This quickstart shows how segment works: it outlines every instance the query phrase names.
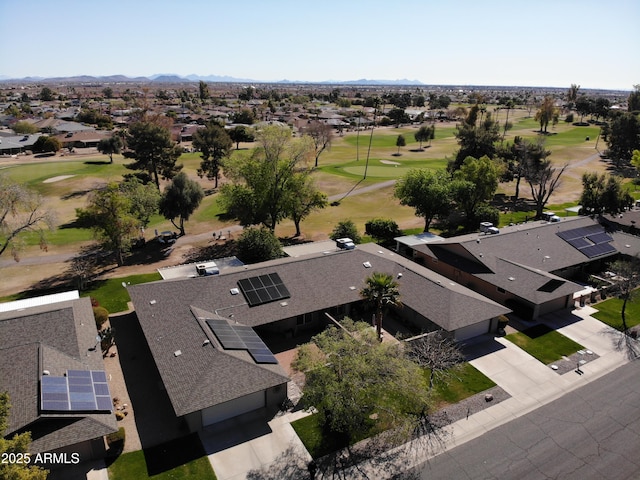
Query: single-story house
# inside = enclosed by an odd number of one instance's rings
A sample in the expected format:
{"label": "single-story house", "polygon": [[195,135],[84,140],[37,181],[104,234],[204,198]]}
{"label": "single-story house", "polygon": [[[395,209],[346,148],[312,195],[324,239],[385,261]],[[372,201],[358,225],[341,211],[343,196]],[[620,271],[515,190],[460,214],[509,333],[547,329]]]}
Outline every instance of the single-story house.
{"label": "single-story house", "polygon": [[0,139],[0,154],[11,155],[22,153],[31,149],[41,135],[40,132],[36,134],[2,136]]}
{"label": "single-story house", "polygon": [[[365,279],[375,271],[391,273],[398,282],[403,306],[395,311],[396,316],[424,331],[443,329],[453,334],[456,339],[465,340],[497,329],[497,317],[509,313],[509,309],[472,291],[393,252],[370,243],[349,251],[334,250],[222,270],[219,275],[149,283],[128,287],[137,316],[176,415],[184,418],[191,431],[261,407],[277,405],[285,399],[288,377],[277,363],[272,363],[271,353],[259,338],[251,340],[263,353],[257,357],[252,353],[249,342],[238,341],[237,336],[272,333],[290,337],[308,329],[317,329],[326,324],[325,312],[335,315],[348,314],[362,307],[360,291],[365,285]],[[237,341],[225,344],[229,338]]]}
{"label": "single-story house", "polygon": [[501,228],[498,234],[478,233],[417,244],[413,246],[399,242],[404,253],[428,268],[468,287],[473,290],[506,306],[525,319],[535,319],[541,315],[560,309],[573,307],[573,294],[582,290],[581,286],[570,280],[579,274],[585,274],[600,268],[604,261],[612,260],[618,253],[611,235],[596,221],[588,217],[575,217],[556,222],[537,222]]}
{"label": "single-story house", "polygon": [[113,413],[113,402],[109,392],[109,380],[105,370],[101,351],[96,346],[97,331],[90,298],[79,298],[77,291],[0,304],[0,391],[8,392],[11,405],[5,437],[28,431],[32,435],[31,453],[78,453],[80,461],[102,457],[105,452],[104,436],[117,430],[116,419]]}

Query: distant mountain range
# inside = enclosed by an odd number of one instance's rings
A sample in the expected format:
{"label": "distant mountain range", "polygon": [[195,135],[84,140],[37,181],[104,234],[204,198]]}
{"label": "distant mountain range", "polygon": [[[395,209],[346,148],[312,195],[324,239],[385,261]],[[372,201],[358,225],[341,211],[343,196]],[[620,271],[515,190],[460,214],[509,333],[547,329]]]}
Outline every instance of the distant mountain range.
{"label": "distant mountain range", "polygon": [[66,77],[38,77],[32,76],[21,78],[11,78],[7,76],[0,76],[0,82],[46,83],[64,82],[69,83],[121,83],[126,82],[139,83],[143,82],[158,83],[176,83],[197,82],[201,81],[215,83],[271,83],[294,84],[320,84],[361,85],[425,85],[417,80],[398,79],[394,80],[386,80],[364,79],[344,81],[332,80],[316,82],[287,80],[271,81],[265,81],[225,76],[211,75],[203,76],[192,74],[185,76],[181,76],[174,74],[156,74],[148,77],[141,76],[137,77],[129,77],[124,75],[94,76],[85,75]]}

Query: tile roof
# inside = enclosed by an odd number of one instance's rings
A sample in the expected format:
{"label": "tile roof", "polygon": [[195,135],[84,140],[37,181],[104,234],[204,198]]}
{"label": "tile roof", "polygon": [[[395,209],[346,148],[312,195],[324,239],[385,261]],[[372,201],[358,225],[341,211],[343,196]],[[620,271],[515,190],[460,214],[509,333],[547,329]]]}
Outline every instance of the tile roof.
{"label": "tile roof", "polygon": [[[506,308],[419,265],[376,245],[363,245],[354,250],[284,259],[254,265],[228,269],[215,276],[148,283],[128,287],[139,321],[176,413],[182,415],[282,383],[289,380],[273,366],[254,364],[248,354],[222,350],[204,322],[197,317],[231,318],[241,324],[254,327],[312,312],[360,301],[360,291],[373,270],[390,273],[395,277],[402,272],[399,282],[402,303],[450,331],[510,312]],[[249,307],[242,293],[232,295],[231,289],[237,288],[239,280],[277,271],[292,296],[285,300]],[[371,262],[371,268],[364,268],[364,262]],[[181,355],[173,355],[180,349]]]}
{"label": "tile roof", "polygon": [[44,370],[49,370],[52,375],[61,375],[69,369],[105,370],[100,351],[91,352],[88,348],[94,346],[97,332],[89,297],[46,305],[42,305],[0,313],[0,390],[9,391],[11,406],[6,434],[31,430],[33,439],[31,447],[33,452],[48,451],[106,435],[117,430],[114,414],[40,414],[39,380]]}

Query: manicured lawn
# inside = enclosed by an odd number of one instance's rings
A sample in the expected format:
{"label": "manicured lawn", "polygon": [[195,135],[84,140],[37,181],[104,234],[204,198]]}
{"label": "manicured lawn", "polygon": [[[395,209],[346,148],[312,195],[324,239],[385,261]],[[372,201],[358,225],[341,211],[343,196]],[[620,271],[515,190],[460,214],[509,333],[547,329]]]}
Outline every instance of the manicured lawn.
{"label": "manicured lawn", "polygon": [[584,348],[584,347],[545,325],[540,324],[520,332],[507,335],[505,338],[518,346],[541,362],[546,365],[561,359],[564,356],[568,356]]}
{"label": "manicured lawn", "polygon": [[120,455],[108,468],[110,480],[143,480],[147,479],[160,480],[180,479],[193,480],[217,480],[215,475],[197,434],[192,434],[154,447]]}
{"label": "manicured lawn", "polygon": [[127,310],[127,303],[131,300],[127,290],[122,285],[123,281],[128,285],[134,285],[158,280],[162,279],[159,273],[155,272],[156,273],[133,275],[126,277],[108,279],[95,282],[89,290],[82,292],[81,297],[89,296],[97,300],[101,306],[107,309],[110,314]]}
{"label": "manicured lawn", "polygon": [[[462,400],[475,394],[496,386],[494,382],[479,371],[469,363],[465,363],[461,365],[460,369],[454,372],[444,380],[434,381],[434,390],[435,398],[439,407],[449,404],[453,404]],[[428,370],[425,374],[428,374]]]}
{"label": "manicured lawn", "polygon": [[[623,301],[617,298],[610,298],[593,306],[599,311],[591,316],[594,317],[610,326],[619,330],[622,330],[621,310]],[[640,295],[636,294],[636,298],[631,301],[627,302],[625,313],[627,327],[630,328],[640,324]]]}
{"label": "manicured lawn", "polygon": [[[494,387],[496,384],[470,364],[464,363],[451,375],[441,380],[436,379],[434,383],[433,396],[434,405],[439,409],[448,404],[456,403],[468,397]],[[308,416],[296,421],[291,424],[299,437],[313,458],[320,457],[347,445],[343,439],[330,436],[327,432],[323,432],[319,419],[319,414]],[[373,424],[369,434],[377,434]],[[425,370],[425,376],[429,376],[429,372]]]}
{"label": "manicured lawn", "polygon": [[175,480],[179,479],[192,480],[215,480],[216,476],[207,457],[202,457],[180,466],[154,475],[149,475],[144,451],[141,450],[120,455],[116,461],[108,467],[109,480],[144,480],[148,479],[159,480]]}

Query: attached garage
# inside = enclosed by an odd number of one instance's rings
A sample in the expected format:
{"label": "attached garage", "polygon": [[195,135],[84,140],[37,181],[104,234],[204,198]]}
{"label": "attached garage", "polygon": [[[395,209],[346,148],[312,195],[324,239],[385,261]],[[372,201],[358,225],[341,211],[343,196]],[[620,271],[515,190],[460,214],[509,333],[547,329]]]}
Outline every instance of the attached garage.
{"label": "attached garage", "polygon": [[204,427],[245,413],[265,407],[265,391],[259,391],[233,400],[228,402],[222,403],[202,410],[202,426]]}
{"label": "attached garage", "polygon": [[481,335],[488,333],[490,329],[491,323],[491,319],[485,320],[475,324],[460,328],[455,330],[454,337],[456,341],[462,341]]}

